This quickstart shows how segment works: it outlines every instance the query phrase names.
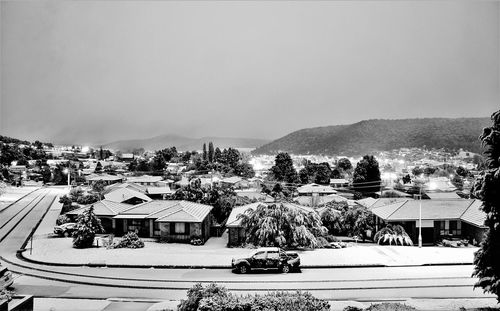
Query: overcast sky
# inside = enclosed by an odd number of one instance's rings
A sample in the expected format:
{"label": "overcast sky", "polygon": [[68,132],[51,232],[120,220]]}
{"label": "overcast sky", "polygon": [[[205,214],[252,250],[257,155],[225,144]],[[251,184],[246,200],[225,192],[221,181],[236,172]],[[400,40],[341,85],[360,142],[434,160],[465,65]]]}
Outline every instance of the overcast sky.
{"label": "overcast sky", "polygon": [[351,123],[374,118],[453,117],[487,117],[500,106],[499,23],[500,3],[495,1],[359,1],[355,2],[327,1],[188,1],[1,1],[1,81],[0,134],[33,140],[55,141],[102,142],[128,138],[144,138],[164,134],[176,134],[193,137],[212,136],[250,137],[274,139],[301,128]]}

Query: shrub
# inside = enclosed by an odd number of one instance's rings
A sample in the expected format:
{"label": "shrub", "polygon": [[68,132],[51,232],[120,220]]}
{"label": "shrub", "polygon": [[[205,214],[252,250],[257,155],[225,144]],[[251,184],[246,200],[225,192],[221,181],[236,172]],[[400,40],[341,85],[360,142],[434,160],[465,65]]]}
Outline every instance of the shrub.
{"label": "shrub", "polygon": [[112,244],[111,248],[132,248],[134,249],[139,248],[143,248],[144,246],[144,242],[138,237],[137,232],[129,232],[123,236],[121,240],[117,243]]}
{"label": "shrub", "polygon": [[363,311],[363,309],[358,307],[348,306],[344,308],[343,311]]}
{"label": "shrub", "polygon": [[369,306],[371,307],[366,308],[366,311],[409,311],[418,310],[415,308],[404,304],[398,303],[382,303],[380,304],[376,304]]}
{"label": "shrub", "polygon": [[200,236],[191,236],[190,243],[191,245],[200,246],[198,245],[203,245],[204,243],[204,242],[201,238]]}
{"label": "shrub", "polygon": [[178,308],[179,311],[251,311],[263,310],[284,311],[294,310],[317,311],[325,311],[330,310],[329,302],[318,299],[307,292],[271,292],[264,295],[253,295],[239,296],[229,293],[225,288],[213,283],[204,288],[201,284],[197,284],[188,290],[188,299],[182,301]]}
{"label": "shrub", "polygon": [[0,289],[0,301],[5,300],[9,301],[12,300],[12,292],[11,292],[6,289]]}
{"label": "shrub", "polygon": [[405,231],[403,227],[399,225],[392,225],[388,224],[388,225],[377,232],[374,237],[375,242],[381,245],[392,245],[393,241],[395,245],[408,245],[412,247],[413,243],[411,239]]}
{"label": "shrub", "polygon": [[322,237],[318,237],[317,240],[317,247],[320,248],[331,248],[330,243],[326,238]]}
{"label": "shrub", "polygon": [[65,215],[61,215],[57,218],[56,223],[56,225],[60,225],[70,222],[70,219]]}
{"label": "shrub", "polygon": [[340,242],[340,239],[335,236],[331,235],[328,235],[326,236],[325,237],[328,242]]}

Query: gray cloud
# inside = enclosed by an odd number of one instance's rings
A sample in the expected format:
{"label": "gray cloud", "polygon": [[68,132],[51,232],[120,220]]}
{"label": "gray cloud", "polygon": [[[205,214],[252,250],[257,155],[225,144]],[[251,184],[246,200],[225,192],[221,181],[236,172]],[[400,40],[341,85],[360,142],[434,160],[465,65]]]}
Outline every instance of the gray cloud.
{"label": "gray cloud", "polygon": [[488,116],[497,107],[500,97],[499,66],[499,2],[472,2],[422,1],[386,2],[296,1],[256,2],[92,1],[1,1],[1,82],[0,131],[4,134],[22,138],[62,141],[101,142],[127,138],[139,138],[171,133],[189,136],[232,136],[274,138],[304,127],[349,123],[371,118],[386,118]]}

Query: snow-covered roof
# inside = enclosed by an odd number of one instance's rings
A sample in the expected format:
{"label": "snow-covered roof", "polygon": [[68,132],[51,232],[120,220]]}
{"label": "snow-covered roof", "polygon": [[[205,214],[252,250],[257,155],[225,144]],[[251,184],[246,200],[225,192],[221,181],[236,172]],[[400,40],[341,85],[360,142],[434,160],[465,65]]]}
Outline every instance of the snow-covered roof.
{"label": "snow-covered roof", "polygon": [[338,192],[335,189],[330,186],[326,186],[313,183],[298,187],[297,190],[299,194],[312,193],[333,194]]}
{"label": "snow-covered roof", "polygon": [[94,213],[98,216],[115,216],[121,212],[132,207],[131,205],[107,200],[103,200],[96,202],[66,213],[66,215],[76,215],[80,214],[91,206],[95,207],[94,208]]}
{"label": "snow-covered roof", "polygon": [[136,198],[140,199],[144,201],[151,201],[151,198],[150,198],[146,195],[140,192],[131,189],[125,188],[120,188],[104,195],[105,199],[116,202],[123,202],[128,200],[132,198]]}

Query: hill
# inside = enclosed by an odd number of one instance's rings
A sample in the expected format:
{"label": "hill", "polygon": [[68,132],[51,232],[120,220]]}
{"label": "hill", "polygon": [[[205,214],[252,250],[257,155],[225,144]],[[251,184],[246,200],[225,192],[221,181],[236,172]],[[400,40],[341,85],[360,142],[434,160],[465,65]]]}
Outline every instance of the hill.
{"label": "hill", "polygon": [[342,125],[321,127],[298,130],[260,147],[253,151],[254,154],[275,154],[282,151],[297,154],[314,154],[347,155],[358,156],[378,151],[387,151],[392,149],[418,147],[457,149],[461,148],[474,152],[481,152],[481,147],[478,138],[482,131],[490,122],[490,118],[424,118],[422,119],[412,119],[390,120],[381,119],[367,120],[348,125]]}
{"label": "hill", "polygon": [[268,140],[247,138],[214,137],[192,138],[175,135],[162,135],[146,139],[124,140],[113,142],[103,145],[103,148],[107,148],[115,150],[120,150],[125,152],[130,151],[136,148],[143,148],[146,150],[157,150],[174,146],[180,151],[201,150],[204,142],[208,145],[209,142],[213,142],[214,146],[222,149],[231,147],[236,148],[255,148],[269,142]]}

